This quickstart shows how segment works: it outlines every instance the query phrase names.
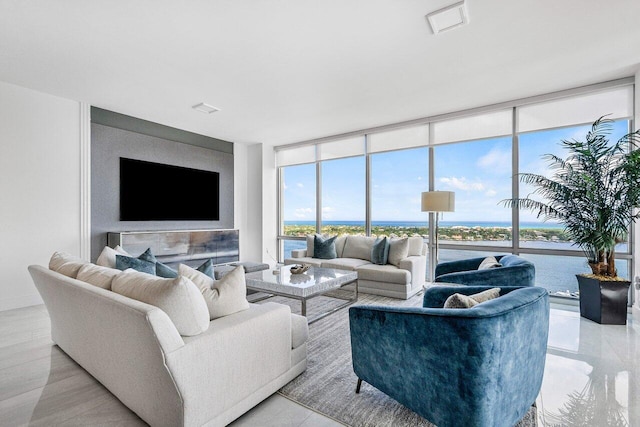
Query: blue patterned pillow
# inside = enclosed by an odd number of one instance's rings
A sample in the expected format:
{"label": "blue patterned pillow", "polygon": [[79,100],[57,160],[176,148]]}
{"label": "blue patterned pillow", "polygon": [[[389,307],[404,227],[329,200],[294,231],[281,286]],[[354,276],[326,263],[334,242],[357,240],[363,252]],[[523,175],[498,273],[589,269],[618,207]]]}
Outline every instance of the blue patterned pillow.
{"label": "blue patterned pillow", "polygon": [[127,256],[116,254],[116,268],[123,271],[129,268],[132,268],[140,272],[149,273],[147,274],[155,275],[156,271],[156,264],[139,258],[135,258]]}
{"label": "blue patterned pillow", "polygon": [[159,277],[168,278],[176,278],[178,275],[177,271],[166,265],[158,261],[156,257],[153,254],[150,248],[149,248],[137,258],[142,260],[154,263],[155,269],[154,274]]}
{"label": "blue patterned pillow", "polygon": [[388,263],[389,247],[390,247],[386,237],[381,238],[377,238],[373,245],[371,252],[371,262],[378,265],[384,265]]}
{"label": "blue patterned pillow", "polygon": [[206,262],[199,266],[196,270],[201,272],[206,275],[215,280],[214,273],[214,268],[212,259],[208,259]]}
{"label": "blue patterned pillow", "polygon": [[336,236],[329,238],[325,238],[322,236],[316,234],[314,238],[314,258],[325,259],[335,259],[337,256],[335,245]]}

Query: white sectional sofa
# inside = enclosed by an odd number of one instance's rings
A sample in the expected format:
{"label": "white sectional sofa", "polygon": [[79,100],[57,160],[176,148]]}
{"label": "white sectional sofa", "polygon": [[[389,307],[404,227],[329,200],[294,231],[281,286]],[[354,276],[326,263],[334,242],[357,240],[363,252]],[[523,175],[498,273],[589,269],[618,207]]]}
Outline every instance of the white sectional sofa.
{"label": "white sectional sofa", "polygon": [[168,314],[160,308],[74,278],[78,270],[65,264],[58,270],[67,275],[36,265],[28,268],[50,314],[52,340],[64,351],[140,417],[152,426],[225,426],[306,370],[308,329],[306,318],[291,314],[289,306],[272,303],[250,304],[248,309],[212,320],[206,330],[193,336],[181,336]]}
{"label": "white sectional sofa", "polygon": [[[425,284],[427,247],[422,238],[418,236],[405,238],[408,242],[408,247],[406,253],[384,265],[375,264],[371,262],[371,254],[376,238],[363,236],[345,235],[337,237],[335,241],[336,258],[330,259],[320,259],[313,256],[314,240],[314,235],[308,235],[307,240],[307,249],[297,250],[292,250],[292,258],[285,259],[285,264],[308,264],[312,266],[357,271],[358,275],[358,291],[401,299],[407,299],[419,292]],[[392,243],[397,239],[391,239]]]}

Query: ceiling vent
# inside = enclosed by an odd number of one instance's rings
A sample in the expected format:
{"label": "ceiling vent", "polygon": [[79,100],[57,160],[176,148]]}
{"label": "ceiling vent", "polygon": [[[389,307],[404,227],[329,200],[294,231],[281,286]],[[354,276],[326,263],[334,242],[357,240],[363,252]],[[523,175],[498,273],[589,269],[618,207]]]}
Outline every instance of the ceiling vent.
{"label": "ceiling vent", "polygon": [[211,105],[204,103],[199,103],[201,104],[194,105],[192,108],[198,111],[209,114],[219,111],[221,110]]}
{"label": "ceiling vent", "polygon": [[468,14],[466,8],[465,2],[463,1],[438,10],[428,14],[426,17],[431,27],[434,34],[436,34],[456,28],[466,24],[469,22]]}

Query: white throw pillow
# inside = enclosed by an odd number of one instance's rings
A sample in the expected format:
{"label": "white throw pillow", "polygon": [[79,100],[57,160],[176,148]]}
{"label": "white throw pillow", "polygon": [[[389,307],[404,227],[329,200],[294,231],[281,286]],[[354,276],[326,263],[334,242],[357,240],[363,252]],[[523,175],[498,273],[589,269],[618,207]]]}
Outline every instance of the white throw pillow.
{"label": "white throw pillow", "polygon": [[82,266],[89,262],[83,260],[78,257],[69,254],[64,252],[55,252],[52,256],[49,263],[49,269],[57,272],[71,278],[76,278],[78,272]]}
{"label": "white throw pillow", "polygon": [[314,234],[310,234],[306,236],[307,250],[307,257],[313,257],[314,255],[314,246],[315,236]]}
{"label": "white throw pillow", "polygon": [[114,248],[107,246],[105,247],[96,261],[97,265],[106,267],[111,268],[116,268],[116,255],[122,255],[131,257],[132,256],[128,253],[118,245]]}
{"label": "white throw pillow", "polygon": [[112,282],[112,291],[136,300],[153,305],[163,310],[173,322],[180,335],[187,336],[197,335],[207,330],[209,326],[209,315],[205,301],[195,284],[185,277],[179,276],[175,278],[160,278],[144,273],[138,272],[132,269],[128,269],[116,276]]}
{"label": "white throw pillow", "polygon": [[77,275],[77,279],[98,287],[109,290],[111,290],[112,281],[121,271],[119,270],[93,264],[87,263],[80,268]]}
{"label": "white throw pillow", "polygon": [[49,269],[54,271],[58,271],[62,265],[68,262],[85,262],[78,257],[65,252],[54,252],[50,260],[49,265]]}
{"label": "white throw pillow", "polygon": [[184,264],[180,264],[178,268],[179,275],[189,278],[200,290],[204,298],[209,312],[210,320],[229,315],[244,310],[249,309],[249,304],[246,298],[246,285],[244,269],[241,265],[237,267],[219,280],[215,281],[205,274],[198,271]]}
{"label": "white throw pillow", "polygon": [[376,239],[375,237],[371,237],[348,235],[342,253],[342,257],[347,258],[359,259],[371,261],[371,252]]}
{"label": "white throw pillow", "polygon": [[398,239],[391,239],[389,242],[389,250],[388,263],[394,265],[398,267],[401,260],[408,257],[409,249],[409,238],[400,238]]}
{"label": "white throw pillow", "polygon": [[503,266],[498,262],[496,258],[492,256],[488,257],[486,257],[481,263],[478,268],[478,270],[481,270],[495,268]]}

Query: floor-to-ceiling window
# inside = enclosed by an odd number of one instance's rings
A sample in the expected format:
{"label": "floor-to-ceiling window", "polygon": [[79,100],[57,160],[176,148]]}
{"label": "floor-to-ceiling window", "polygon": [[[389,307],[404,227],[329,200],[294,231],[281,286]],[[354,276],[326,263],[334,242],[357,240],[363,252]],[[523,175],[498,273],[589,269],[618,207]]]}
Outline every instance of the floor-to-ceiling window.
{"label": "floor-to-ceiling window", "polygon": [[429,175],[428,170],[428,151],[426,147],[376,153],[370,155],[371,185],[371,235],[378,236],[389,236],[394,234],[399,236],[419,234],[427,240],[429,236],[427,214],[420,212],[420,193],[428,190]]}
{"label": "floor-to-ceiling window", "polygon": [[[456,209],[441,219],[439,228],[440,262],[490,254],[515,253],[532,261],[536,267],[537,284],[560,296],[577,296],[576,274],[590,271],[582,252],[573,245],[560,224],[544,221],[528,211],[507,208],[501,201],[529,196],[534,189],[518,181],[518,174],[524,172],[549,173],[543,154],[555,154],[565,157],[559,146],[561,139],[584,138],[592,121],[605,114],[616,121],[610,139],[614,141],[631,130],[633,111],[632,81],[627,80],[609,85],[598,85],[593,89],[517,102],[510,106],[457,115],[453,114],[382,131],[363,132],[362,136],[315,144],[314,169],[308,171],[319,190],[316,201],[320,222],[312,224],[308,231],[321,231],[330,234],[351,233],[377,235],[422,235],[427,243],[434,226],[428,223],[428,215],[420,211],[420,193],[430,189],[456,192]],[[286,201],[290,194],[283,194],[280,215],[284,225],[278,239],[284,243],[282,256],[288,257],[292,242],[303,247],[302,236],[290,234],[290,210],[302,207]],[[616,265],[620,276],[631,277],[632,244],[628,241],[618,245]],[[285,160],[280,169],[286,177],[290,167]],[[294,153],[300,147],[285,147],[281,151]],[[290,181],[286,178],[286,189],[281,185],[281,192],[288,192]]]}

